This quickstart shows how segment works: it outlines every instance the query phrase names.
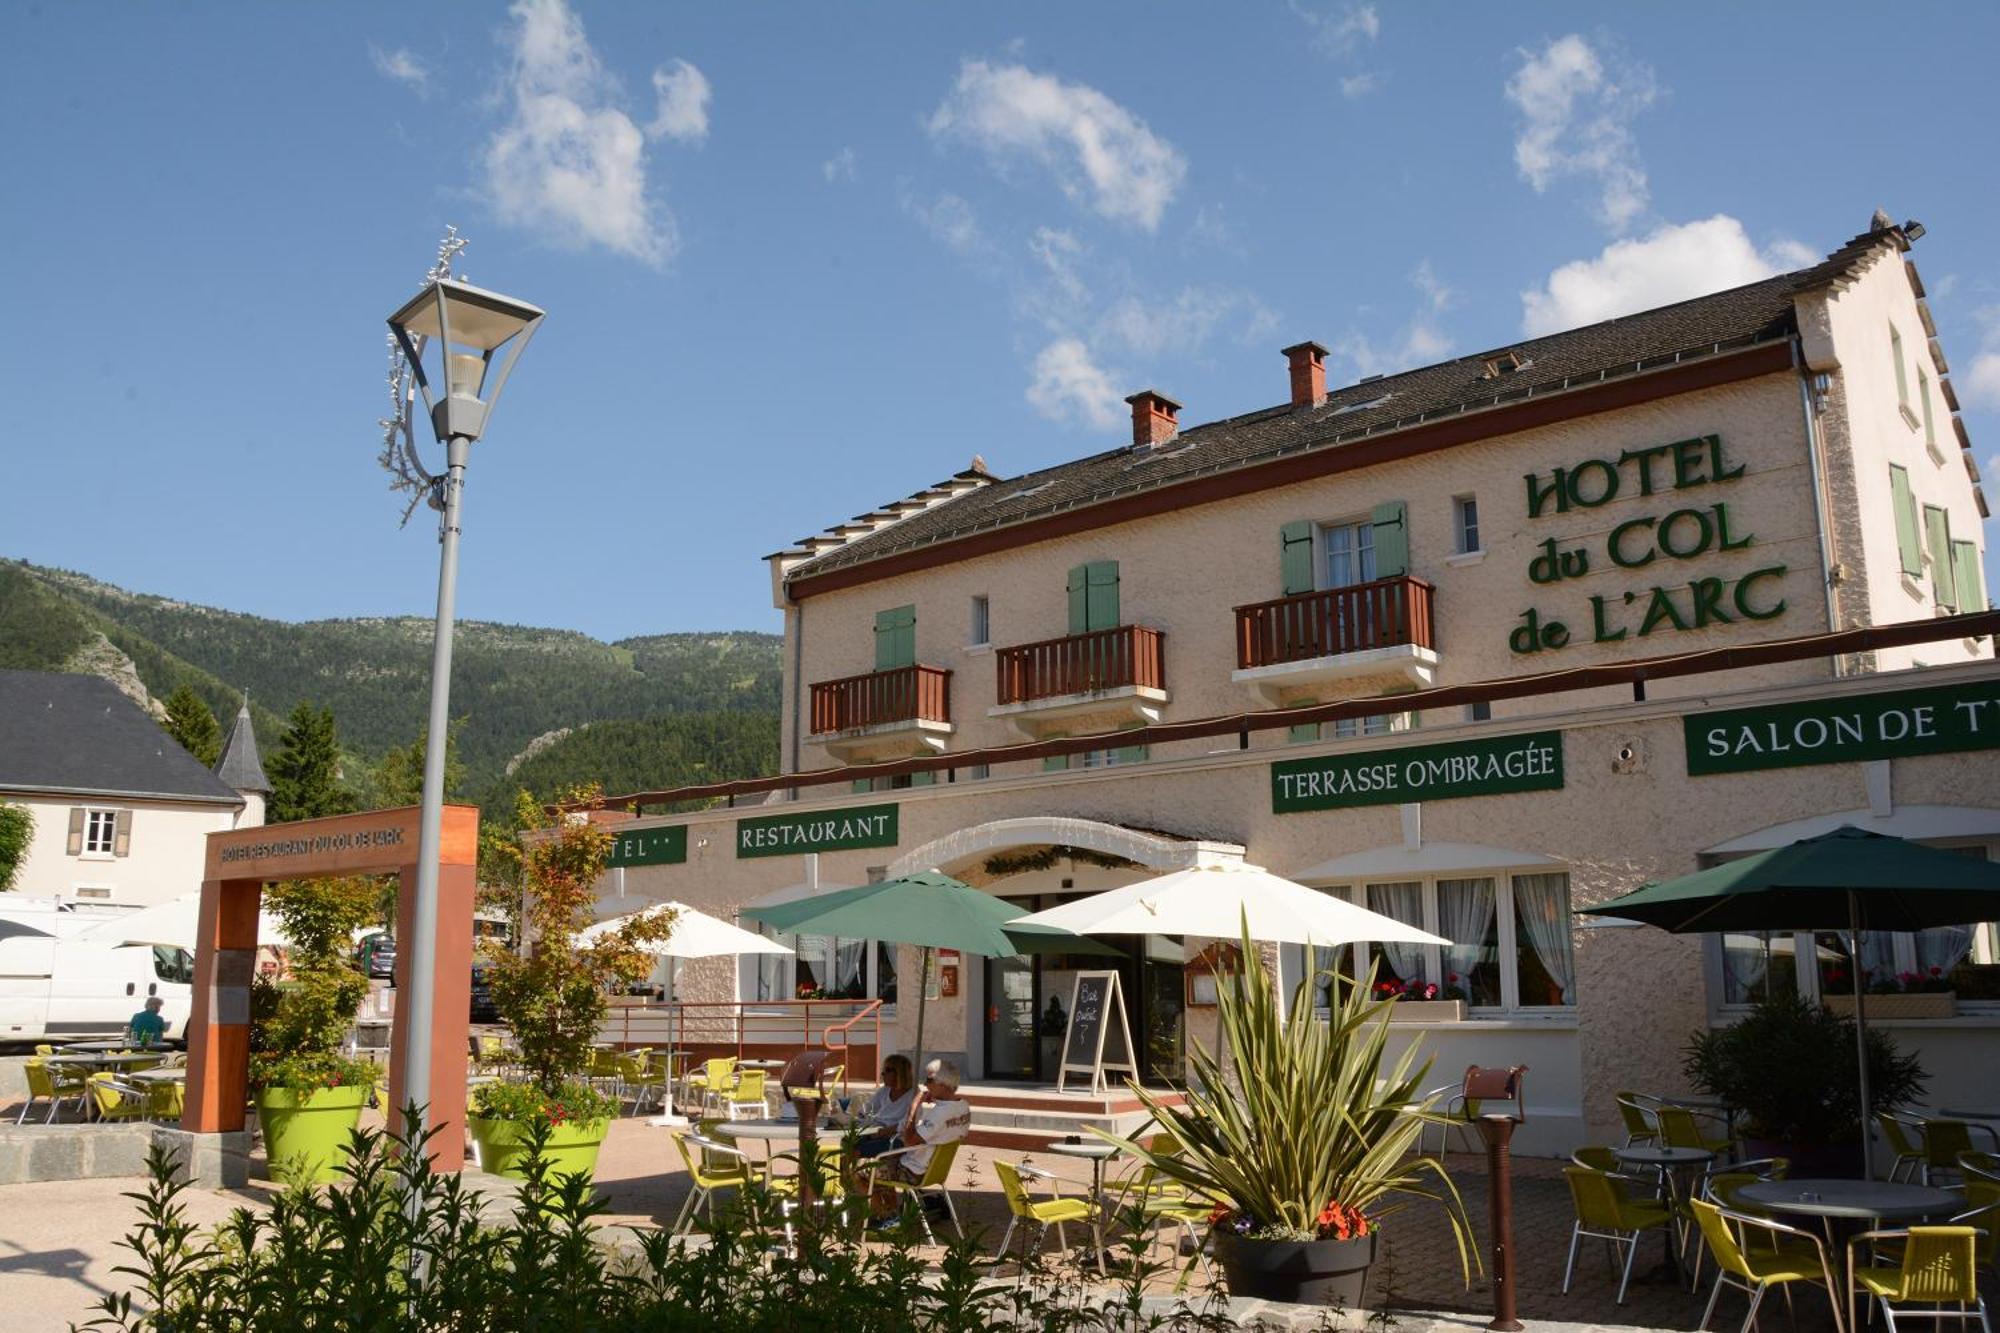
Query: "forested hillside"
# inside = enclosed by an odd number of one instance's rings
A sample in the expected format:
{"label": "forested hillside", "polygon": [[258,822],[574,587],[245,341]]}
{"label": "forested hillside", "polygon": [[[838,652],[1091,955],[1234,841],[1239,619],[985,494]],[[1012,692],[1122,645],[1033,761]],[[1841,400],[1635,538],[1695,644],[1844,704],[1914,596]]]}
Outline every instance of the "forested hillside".
{"label": "forested hillside", "polygon": [[[538,792],[558,782],[600,778],[613,791],[775,771],[780,639],[742,631],[645,636],[608,644],[573,631],[461,621],[454,653],[452,712],[462,722],[456,744],[467,773],[462,798],[499,800],[519,782]],[[342,750],[364,765],[417,738],[427,712],[431,627],[428,619],[384,618],[284,622],[132,592],[72,572],[0,562],[0,667],[103,673],[159,702],[181,684],[190,685],[227,724],[247,690],[261,747],[275,748],[285,715],[300,701],[334,710]],[[522,762],[510,777],[506,767],[542,736],[569,731]]]}

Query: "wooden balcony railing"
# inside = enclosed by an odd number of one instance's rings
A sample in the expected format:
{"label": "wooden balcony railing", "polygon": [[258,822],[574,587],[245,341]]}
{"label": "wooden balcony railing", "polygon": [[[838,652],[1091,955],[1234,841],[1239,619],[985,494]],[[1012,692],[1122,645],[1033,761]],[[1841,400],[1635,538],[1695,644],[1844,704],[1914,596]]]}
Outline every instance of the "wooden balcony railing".
{"label": "wooden balcony railing", "polygon": [[1164,633],[1144,626],[1128,625],[1001,649],[996,654],[998,704],[1005,705],[1130,685],[1164,690]]}
{"label": "wooden balcony railing", "polygon": [[1405,575],[1350,586],[1299,594],[1267,602],[1237,607],[1237,665],[1239,670],[1405,645],[1434,648],[1432,609],[1433,586],[1423,580]]}
{"label": "wooden balcony railing", "polygon": [[816,735],[897,722],[922,721],[949,723],[949,670],[925,665],[920,665],[876,671],[811,685],[811,733]]}

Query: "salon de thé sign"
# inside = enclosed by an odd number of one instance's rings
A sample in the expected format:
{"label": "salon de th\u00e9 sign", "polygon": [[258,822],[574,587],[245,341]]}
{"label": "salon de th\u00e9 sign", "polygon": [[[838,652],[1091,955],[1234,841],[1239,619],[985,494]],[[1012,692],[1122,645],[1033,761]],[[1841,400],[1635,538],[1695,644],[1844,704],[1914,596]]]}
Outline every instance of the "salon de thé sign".
{"label": "salon de th\u00e9 sign", "polygon": [[1529,580],[1538,585],[1563,585],[1609,569],[1629,571],[1639,586],[1591,594],[1572,609],[1554,613],[1537,605],[1524,611],[1508,638],[1517,655],[1559,649],[1582,640],[1586,625],[1591,643],[1612,643],[1659,633],[1775,619],[1787,609],[1778,588],[1788,567],[1778,562],[1729,577],[1697,572],[1715,558],[1752,547],[1756,540],[1726,499],[1709,499],[1715,488],[1729,486],[1744,477],[1745,464],[1728,460],[1721,437],[1713,434],[1623,452],[1525,476],[1529,520],[1595,509],[1615,500],[1659,496],[1659,509],[1620,521],[1601,536],[1570,544],[1553,537],[1542,542],[1528,567]]}

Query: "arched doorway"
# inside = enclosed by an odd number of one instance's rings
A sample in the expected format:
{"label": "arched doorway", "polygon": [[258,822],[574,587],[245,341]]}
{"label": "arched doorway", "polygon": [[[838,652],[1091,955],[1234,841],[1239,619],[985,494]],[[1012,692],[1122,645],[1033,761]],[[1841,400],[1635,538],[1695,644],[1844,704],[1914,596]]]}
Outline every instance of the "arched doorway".
{"label": "arched doorway", "polygon": [[[965,959],[962,968],[967,1060],[974,1076],[989,1081],[1053,1083],[1076,973],[1112,969],[1119,974],[1142,1081],[1178,1080],[1184,1074],[1183,943],[1177,936],[1104,937],[1118,957],[1071,954]],[[907,853],[888,868],[892,876],[935,868],[1020,906],[1025,914],[1191,865],[1242,860],[1243,847],[1072,817],[1032,817],[992,821],[957,831]]]}

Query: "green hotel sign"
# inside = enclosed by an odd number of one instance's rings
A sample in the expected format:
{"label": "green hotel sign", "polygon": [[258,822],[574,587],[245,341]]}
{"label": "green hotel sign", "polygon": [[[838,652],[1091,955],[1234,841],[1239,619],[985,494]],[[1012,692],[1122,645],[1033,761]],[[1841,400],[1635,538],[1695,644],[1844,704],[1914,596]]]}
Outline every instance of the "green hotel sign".
{"label": "green hotel sign", "polygon": [[898,840],[898,806],[893,803],[818,813],[741,818],[736,825],[736,851],[739,858],[759,857],[876,847],[894,846]]}
{"label": "green hotel sign", "polygon": [[679,864],[687,861],[687,827],[682,825],[632,830],[615,834],[611,851],[606,861],[607,868],[664,864]]}
{"label": "green hotel sign", "polygon": [[1287,813],[1558,789],[1563,786],[1563,745],[1560,731],[1544,732],[1281,761],[1271,764],[1273,813]]}
{"label": "green hotel sign", "polygon": [[1688,774],[1703,775],[2000,748],[2000,684],[1981,682],[1696,714],[1684,717]]}

